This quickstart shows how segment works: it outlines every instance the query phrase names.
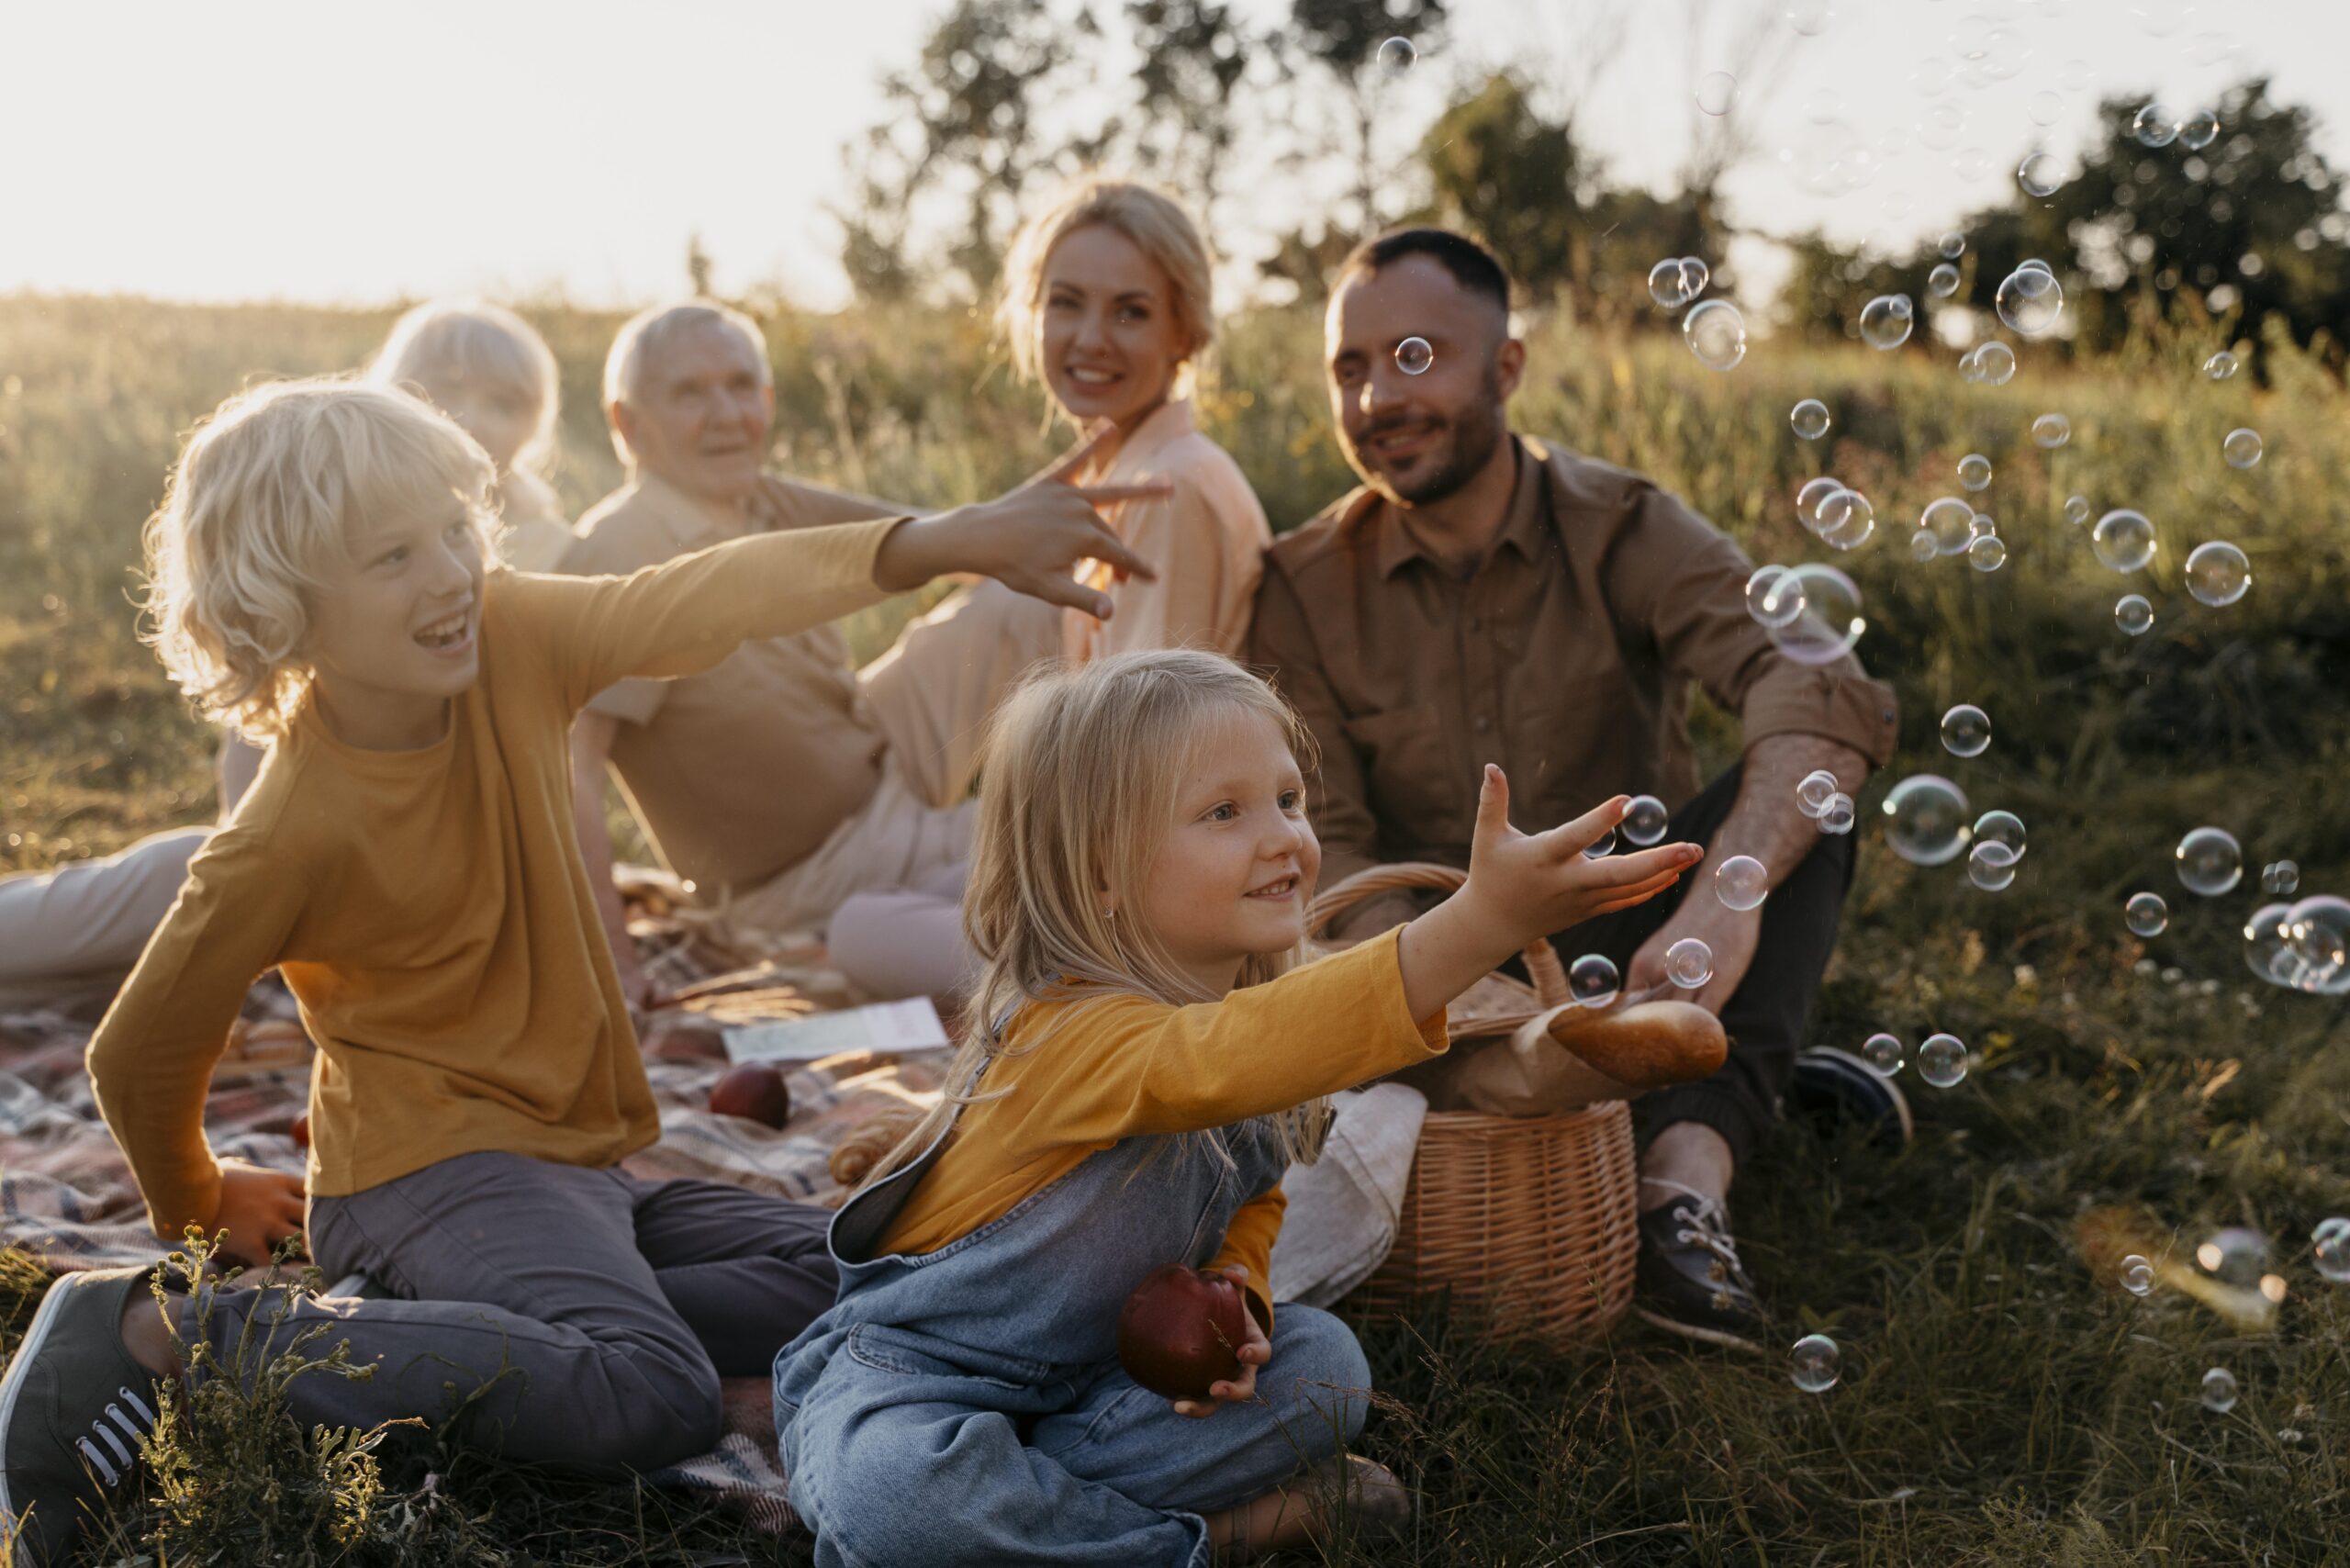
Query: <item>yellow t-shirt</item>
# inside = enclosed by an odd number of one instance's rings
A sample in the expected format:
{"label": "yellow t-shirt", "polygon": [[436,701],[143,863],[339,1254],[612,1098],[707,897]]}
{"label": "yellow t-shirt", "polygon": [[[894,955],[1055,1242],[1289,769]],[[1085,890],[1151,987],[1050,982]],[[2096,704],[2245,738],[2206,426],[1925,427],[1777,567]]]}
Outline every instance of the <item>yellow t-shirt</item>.
{"label": "yellow t-shirt", "polygon": [[323,1196],[356,1193],[461,1153],[498,1149],[579,1166],[605,1166],[656,1140],[659,1123],[575,835],[567,728],[588,698],[626,676],[674,677],[710,667],[746,638],[782,636],[879,601],[872,562],[894,520],[748,537],[623,577],[552,577],[492,570],[483,588],[478,680],[452,702],[445,735],[421,751],[374,753],[338,742],[306,704],[277,744],[231,820],[190,863],[187,881],[92,1041],[86,1056],[96,1103],[136,1173],[158,1234],[170,1237],[217,1214],[220,1170],[202,1130],[206,1091],[251,981],[278,966],[319,1049],[311,1089],[310,1192]]}
{"label": "yellow t-shirt", "polygon": [[[1006,1025],[1001,1050],[979,1085],[983,1098],[962,1108],[947,1145],[886,1230],[879,1250],[920,1254],[937,1249],[1000,1217],[1095,1153],[1128,1137],[1203,1131],[1289,1108],[1420,1062],[1447,1048],[1446,1011],[1421,1021],[1410,1017],[1399,968],[1400,928],[1214,1002],[1178,1007],[1132,994],[1026,1007]],[[1236,1211],[1213,1267],[1245,1264],[1259,1317],[1270,1328],[1268,1264],[1286,1202],[1278,1187]]]}

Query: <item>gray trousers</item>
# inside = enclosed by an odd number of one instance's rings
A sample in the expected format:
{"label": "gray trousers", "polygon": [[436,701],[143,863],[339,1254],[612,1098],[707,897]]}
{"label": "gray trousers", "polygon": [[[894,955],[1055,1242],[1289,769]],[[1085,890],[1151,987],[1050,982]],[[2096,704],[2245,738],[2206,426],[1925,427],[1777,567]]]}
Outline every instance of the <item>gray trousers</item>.
{"label": "gray trousers", "polygon": [[[308,1227],[312,1255],[331,1280],[362,1271],[405,1299],[312,1299],[284,1314],[283,1296],[237,1289],[218,1294],[205,1336],[226,1366],[250,1320],[255,1345],[324,1321],[332,1330],[308,1350],[314,1357],[346,1340],[353,1362],[377,1368],[365,1382],[315,1374],[294,1380],[287,1395],[300,1423],[366,1426],[406,1417],[440,1420],[470,1395],[464,1437],[512,1459],[608,1473],[656,1468],[711,1449],[721,1433],[721,1375],[767,1375],[777,1351],[834,1302],[836,1275],[825,1242],[830,1212],[712,1182],[640,1180],[618,1169],[587,1170],[501,1152],[460,1155],[354,1195],[312,1199]],[[194,1304],[182,1314],[183,1332],[193,1335]]]}
{"label": "gray trousers", "polygon": [[40,1006],[79,991],[112,988],[126,977],[182,888],[188,862],[211,834],[207,827],[157,834],[107,858],[70,863],[50,872],[0,877],[0,1008]]}

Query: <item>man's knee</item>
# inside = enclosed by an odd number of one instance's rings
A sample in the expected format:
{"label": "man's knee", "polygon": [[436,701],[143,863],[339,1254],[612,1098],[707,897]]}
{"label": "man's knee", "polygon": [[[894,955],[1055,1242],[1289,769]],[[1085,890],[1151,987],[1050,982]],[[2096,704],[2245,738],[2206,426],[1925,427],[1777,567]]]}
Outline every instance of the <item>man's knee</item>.
{"label": "man's knee", "polygon": [[[696,1349],[688,1355],[666,1348],[633,1347],[626,1353],[632,1376],[612,1378],[615,1407],[610,1427],[601,1432],[580,1430],[576,1439],[599,1450],[589,1455],[590,1462],[643,1472],[676,1463],[715,1448],[722,1430],[723,1399],[719,1375],[708,1357]],[[579,1426],[590,1429],[600,1423],[584,1420]]]}

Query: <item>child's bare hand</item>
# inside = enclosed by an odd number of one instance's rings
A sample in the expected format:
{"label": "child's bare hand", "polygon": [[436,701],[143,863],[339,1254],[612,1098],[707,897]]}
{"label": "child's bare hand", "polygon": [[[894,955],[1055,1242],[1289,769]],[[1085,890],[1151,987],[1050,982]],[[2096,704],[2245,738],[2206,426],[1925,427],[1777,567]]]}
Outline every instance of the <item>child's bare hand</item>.
{"label": "child's bare hand", "polygon": [[947,573],[970,572],[995,577],[1018,592],[1106,619],[1111,607],[1107,594],[1077,581],[1069,573],[1080,560],[1099,560],[1122,576],[1156,578],[1151,564],[1130,549],[1104,522],[1096,507],[1113,502],[1167,496],[1172,489],[1168,480],[1121,486],[1078,486],[1073,479],[1116,432],[1113,426],[1103,429],[1035,477],[1000,498],[901,524],[888,536],[875,560],[874,581],[886,590],[904,590]]}
{"label": "child's bare hand", "polygon": [[1513,950],[1595,916],[1639,904],[1667,888],[1703,856],[1696,845],[1673,844],[1593,859],[1582,853],[1618,825],[1629,801],[1621,795],[1552,830],[1529,835],[1508,823],[1509,785],[1500,767],[1487,765],[1483,781],[1465,893],[1483,914],[1507,928]]}
{"label": "child's bare hand", "polygon": [[[1247,1336],[1236,1353],[1243,1365],[1240,1378],[1212,1383],[1208,1401],[1178,1399],[1171,1403],[1175,1413],[1192,1418],[1206,1418],[1228,1404],[1248,1402],[1256,1398],[1256,1369],[1270,1361],[1270,1346],[1253,1310],[1243,1309]],[[1246,1266],[1231,1265],[1222,1272],[1245,1287],[1249,1272]]]}
{"label": "child's bare hand", "polygon": [[278,1242],[287,1238],[302,1238],[305,1227],[305,1185],[303,1178],[233,1159],[223,1159],[220,1205],[208,1230],[228,1232],[224,1249],[236,1262],[257,1267],[268,1264]]}

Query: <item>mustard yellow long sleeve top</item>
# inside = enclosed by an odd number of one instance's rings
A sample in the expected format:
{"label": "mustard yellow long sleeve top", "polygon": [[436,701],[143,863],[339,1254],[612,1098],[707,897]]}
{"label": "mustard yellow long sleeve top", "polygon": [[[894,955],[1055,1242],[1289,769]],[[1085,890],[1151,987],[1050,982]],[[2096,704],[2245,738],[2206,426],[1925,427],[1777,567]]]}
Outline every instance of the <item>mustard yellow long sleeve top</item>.
{"label": "mustard yellow long sleeve top", "polygon": [[882,599],[872,569],[892,520],[749,536],[621,577],[554,577],[492,570],[483,588],[478,680],[452,702],[444,737],[424,750],[375,753],[340,743],[305,704],[230,821],[191,862],[185,885],[92,1040],[86,1058],[97,1104],[135,1172],[157,1233],[170,1238],[217,1215],[221,1172],[202,1128],[206,1092],[252,980],[279,967],[319,1051],[311,1090],[310,1192],[349,1195],[462,1153],[498,1149],[577,1166],[605,1166],[656,1140],[659,1122],[575,835],[567,729],[587,700],[619,678],[690,675],[716,664],[747,638],[787,636]]}
{"label": "mustard yellow long sleeve top", "polygon": [[[986,1097],[962,1108],[947,1145],[886,1231],[880,1250],[918,1254],[934,1250],[1002,1216],[1097,1152],[1130,1137],[1198,1132],[1286,1109],[1417,1063],[1448,1048],[1445,1009],[1422,1021],[1410,1016],[1399,968],[1400,928],[1214,1002],[1176,1006],[1131,994],[1027,1006],[1012,1019],[979,1089]],[[1236,1211],[1213,1266],[1247,1265],[1251,1305],[1270,1333],[1269,1261],[1286,1203],[1278,1186]]]}

